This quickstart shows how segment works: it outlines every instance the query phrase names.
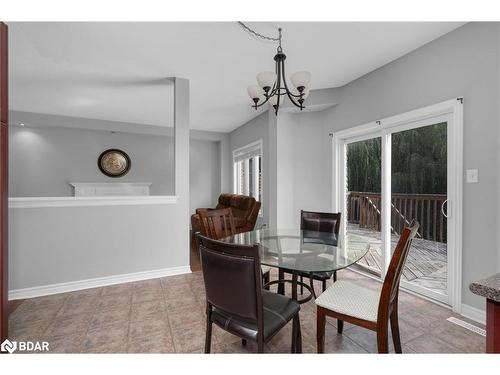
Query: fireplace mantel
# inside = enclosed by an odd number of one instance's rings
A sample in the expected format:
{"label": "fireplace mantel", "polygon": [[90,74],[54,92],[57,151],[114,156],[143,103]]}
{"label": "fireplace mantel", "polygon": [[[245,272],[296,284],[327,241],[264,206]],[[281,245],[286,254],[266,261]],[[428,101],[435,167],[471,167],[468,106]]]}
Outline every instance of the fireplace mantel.
{"label": "fireplace mantel", "polygon": [[102,182],[91,183],[87,182],[70,182],[69,184],[74,187],[74,197],[95,197],[99,196],[103,197],[110,196],[150,196],[150,190],[151,182],[122,182],[118,183],[112,182],[108,183]]}

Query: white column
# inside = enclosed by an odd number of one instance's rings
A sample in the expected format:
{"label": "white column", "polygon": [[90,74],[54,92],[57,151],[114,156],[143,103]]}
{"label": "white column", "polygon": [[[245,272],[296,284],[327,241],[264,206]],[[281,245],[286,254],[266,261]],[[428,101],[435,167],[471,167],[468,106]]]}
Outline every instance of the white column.
{"label": "white column", "polygon": [[189,137],[190,139],[189,130],[189,105],[190,101],[189,92],[189,80],[176,77],[172,79],[174,83],[174,113],[175,163],[175,195],[179,196],[178,205],[180,206],[179,211],[179,219],[182,223],[182,227],[186,229],[182,238],[182,242],[179,244],[181,249],[185,249],[186,260],[185,264],[189,264],[189,236],[190,214],[190,206],[189,197],[190,193],[189,178]]}

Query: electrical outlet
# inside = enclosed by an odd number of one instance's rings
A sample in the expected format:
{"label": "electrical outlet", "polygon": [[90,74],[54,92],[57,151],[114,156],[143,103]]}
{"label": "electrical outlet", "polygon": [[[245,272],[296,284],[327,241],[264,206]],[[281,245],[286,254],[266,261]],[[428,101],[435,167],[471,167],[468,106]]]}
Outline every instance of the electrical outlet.
{"label": "electrical outlet", "polygon": [[466,182],[469,183],[478,183],[478,169],[467,169],[466,172]]}

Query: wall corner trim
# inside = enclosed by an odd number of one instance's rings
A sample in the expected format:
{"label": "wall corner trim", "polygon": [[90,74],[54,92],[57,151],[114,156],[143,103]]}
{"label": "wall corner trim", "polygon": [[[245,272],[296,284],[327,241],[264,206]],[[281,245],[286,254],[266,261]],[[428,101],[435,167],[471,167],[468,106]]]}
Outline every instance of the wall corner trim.
{"label": "wall corner trim", "polygon": [[176,204],[178,202],[179,196],[104,196],[102,197],[19,197],[9,198],[9,208],[17,209],[20,208],[33,208],[56,207],[69,207],[92,206],[117,206],[140,205]]}
{"label": "wall corner trim", "polygon": [[69,292],[92,288],[101,287],[123,283],[139,281],[164,277],[190,273],[192,272],[189,266],[181,266],[175,267],[124,274],[88,279],[48,285],[12,290],[9,291],[9,300],[24,299]]}

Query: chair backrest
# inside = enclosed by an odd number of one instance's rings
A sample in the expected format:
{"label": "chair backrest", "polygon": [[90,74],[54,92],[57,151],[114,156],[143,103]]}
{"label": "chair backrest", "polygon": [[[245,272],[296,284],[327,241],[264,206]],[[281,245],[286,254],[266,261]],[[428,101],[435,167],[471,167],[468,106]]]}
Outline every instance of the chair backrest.
{"label": "chair backrest", "polygon": [[300,228],[301,230],[316,231],[333,233],[338,235],[340,227],[341,213],[335,213],[317,212],[305,211],[301,210],[301,221]]}
{"label": "chair backrest", "polygon": [[[254,210],[257,203],[258,203],[255,198],[247,195],[233,194],[222,193],[218,199],[217,209],[222,208],[230,208],[232,212],[234,217],[242,220],[247,221]],[[259,208],[260,210],[260,203]]]}
{"label": "chair backrest", "polygon": [[216,240],[221,239],[228,236],[234,235],[236,232],[234,223],[234,219],[230,208],[225,208],[223,209],[219,209],[203,211],[199,211],[200,219],[200,231],[202,235]]}
{"label": "chair backrest", "polygon": [[379,320],[388,317],[390,312],[390,307],[395,301],[397,304],[397,299],[399,290],[400,280],[412,242],[419,228],[419,224],[417,221],[413,220],[409,227],[404,228],[392,256],[384,281],[379,302],[378,315]]}
{"label": "chair backrest", "polygon": [[244,318],[262,320],[263,314],[261,290],[262,286],[258,245],[251,246],[231,244],[215,240],[199,235],[199,244],[202,268],[205,286],[207,302],[215,307],[227,312]]}

